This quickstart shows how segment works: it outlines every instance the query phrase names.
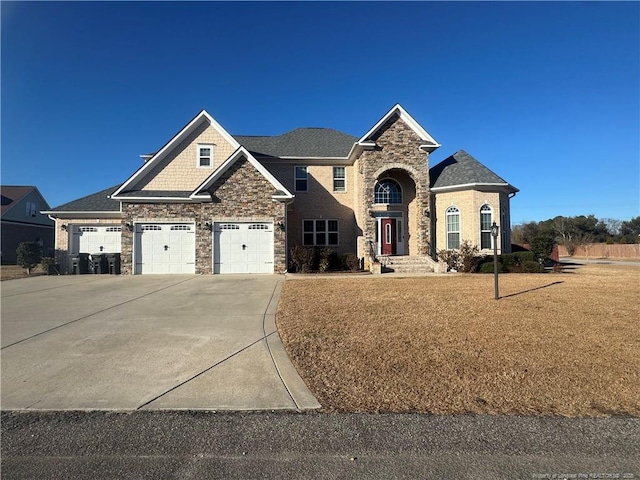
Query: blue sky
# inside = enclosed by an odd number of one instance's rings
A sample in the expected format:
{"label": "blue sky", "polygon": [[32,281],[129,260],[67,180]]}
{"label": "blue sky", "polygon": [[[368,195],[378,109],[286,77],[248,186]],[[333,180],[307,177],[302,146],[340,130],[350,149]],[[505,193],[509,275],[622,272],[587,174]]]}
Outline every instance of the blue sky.
{"label": "blue sky", "polygon": [[359,137],[398,102],[443,146],[431,156],[431,166],[462,148],[521,190],[512,201],[512,223],[583,214],[625,220],[640,214],[640,2],[406,2],[303,3],[133,2],[1,2],[1,171],[3,184],[34,184],[53,207],[122,182],[141,165],[140,154],[157,150],[203,108],[233,134],[277,135],[298,127],[331,127]]}

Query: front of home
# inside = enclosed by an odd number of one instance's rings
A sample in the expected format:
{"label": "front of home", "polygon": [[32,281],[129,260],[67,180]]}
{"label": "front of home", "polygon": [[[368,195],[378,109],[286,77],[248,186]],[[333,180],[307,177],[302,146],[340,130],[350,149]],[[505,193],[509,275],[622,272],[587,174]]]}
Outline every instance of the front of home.
{"label": "front of home", "polygon": [[378,260],[406,258],[419,260],[425,271],[438,271],[437,250],[457,248],[464,239],[488,252],[493,248],[489,227],[494,220],[502,226],[497,249],[508,253],[510,246],[509,200],[518,190],[462,150],[430,169],[428,156],[440,146],[399,104],[395,106],[359,138],[326,128],[302,128],[277,136],[232,136],[204,110],[198,114],[156,153],[142,156],[145,163],[122,184],[44,212],[55,218],[57,262],[68,269],[70,254],[120,253],[123,274],[155,274],[282,273],[288,269],[290,249],[296,245],[329,247],[339,255],[355,253],[366,267]]}

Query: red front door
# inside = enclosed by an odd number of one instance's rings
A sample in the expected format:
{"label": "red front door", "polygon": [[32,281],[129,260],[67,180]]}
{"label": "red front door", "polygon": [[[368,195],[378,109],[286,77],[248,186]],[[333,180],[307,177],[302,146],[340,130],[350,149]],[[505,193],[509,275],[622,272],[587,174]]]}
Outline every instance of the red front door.
{"label": "red front door", "polygon": [[392,218],[382,218],[381,221],[381,232],[382,236],[381,253],[384,255],[396,255],[396,244],[395,240],[396,236],[396,220]]}

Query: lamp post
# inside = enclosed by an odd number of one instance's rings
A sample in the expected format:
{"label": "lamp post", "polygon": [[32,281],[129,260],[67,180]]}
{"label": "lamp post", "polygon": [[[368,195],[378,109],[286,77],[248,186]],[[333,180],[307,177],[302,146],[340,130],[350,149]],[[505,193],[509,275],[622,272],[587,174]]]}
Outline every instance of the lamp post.
{"label": "lamp post", "polygon": [[491,234],[493,238],[494,260],[494,281],[495,299],[498,300],[499,298],[498,275],[498,269],[497,246],[497,240],[499,233],[499,227],[494,220],[491,229]]}

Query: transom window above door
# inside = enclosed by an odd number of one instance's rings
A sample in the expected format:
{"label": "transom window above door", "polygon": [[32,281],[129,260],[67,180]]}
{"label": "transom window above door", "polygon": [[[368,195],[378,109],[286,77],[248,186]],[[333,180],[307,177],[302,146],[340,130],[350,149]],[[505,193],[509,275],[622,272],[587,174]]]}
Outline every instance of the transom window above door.
{"label": "transom window above door", "polygon": [[398,183],[391,179],[385,179],[376,183],[375,188],[375,197],[374,202],[377,204],[402,204],[402,191]]}

